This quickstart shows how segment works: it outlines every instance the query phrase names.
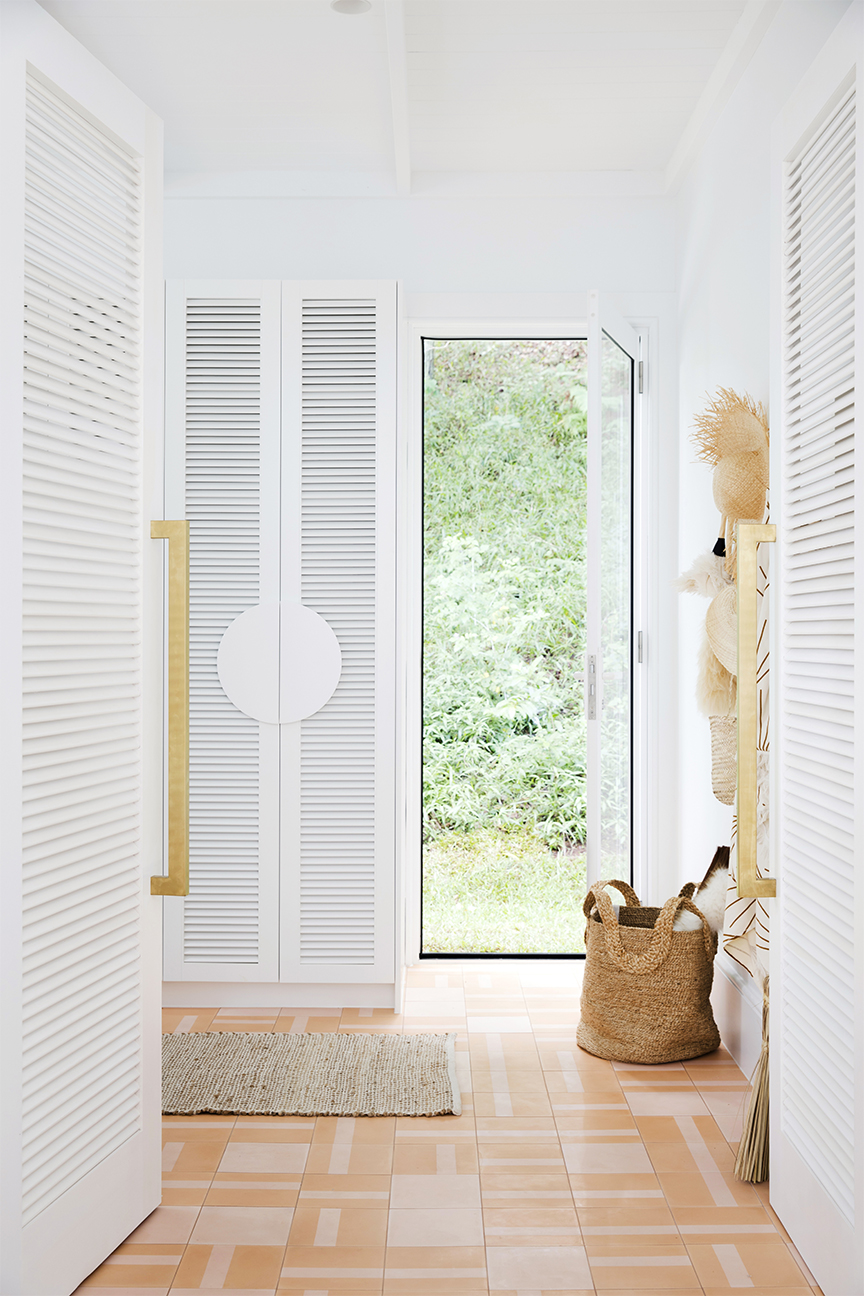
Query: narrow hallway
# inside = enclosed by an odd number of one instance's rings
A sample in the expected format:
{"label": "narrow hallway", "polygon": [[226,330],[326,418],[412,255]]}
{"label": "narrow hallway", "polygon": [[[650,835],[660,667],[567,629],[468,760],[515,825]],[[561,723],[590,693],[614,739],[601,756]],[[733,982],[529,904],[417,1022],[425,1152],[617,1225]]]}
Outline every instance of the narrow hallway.
{"label": "narrow hallway", "polygon": [[575,1037],[582,965],[565,962],[466,962],[411,968],[403,1017],[378,1009],[171,1009],[164,1012],[164,1030],[457,1031],[463,1104],[461,1117],[414,1119],[171,1117],[164,1119],[164,1203],[78,1290],[109,1296],[216,1296],[271,1296],[277,1292],[445,1296],[450,1293],[616,1293],[626,1296],[665,1292],[696,1296],[747,1290],[751,1296],[805,1296],[818,1290],[767,1203],[767,1188],[741,1184],[733,1178],[734,1150],[747,1090],[746,1079],[724,1050],[704,1060],[658,1067],[615,1066],[579,1051]]}

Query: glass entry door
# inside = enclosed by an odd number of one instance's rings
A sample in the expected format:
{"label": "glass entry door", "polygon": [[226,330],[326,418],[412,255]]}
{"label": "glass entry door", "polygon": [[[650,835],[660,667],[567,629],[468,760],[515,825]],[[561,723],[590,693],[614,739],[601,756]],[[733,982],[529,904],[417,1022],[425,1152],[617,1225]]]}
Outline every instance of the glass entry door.
{"label": "glass entry door", "polygon": [[633,512],[633,412],[637,335],[597,291],[589,294],[588,382],[587,666],[585,703],[587,726],[587,883],[602,878],[631,879],[632,804]]}

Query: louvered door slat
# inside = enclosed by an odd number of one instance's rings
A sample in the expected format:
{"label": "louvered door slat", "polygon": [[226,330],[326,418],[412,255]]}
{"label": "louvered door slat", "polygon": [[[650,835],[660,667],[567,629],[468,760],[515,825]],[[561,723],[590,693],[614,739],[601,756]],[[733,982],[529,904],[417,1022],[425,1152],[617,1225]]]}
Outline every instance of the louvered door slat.
{"label": "louvered door slat", "polygon": [[855,891],[854,683],[855,635],[855,503],[857,468],[851,419],[854,411],[854,222],[856,147],[856,103],[854,89],[845,94],[788,173],[784,198],[786,216],[784,373],[781,596],[779,637],[784,705],[781,743],[780,876],[782,986],[780,1112],[781,1131],[850,1224],[855,1220],[855,1161],[854,1024],[856,996],[853,908]]}

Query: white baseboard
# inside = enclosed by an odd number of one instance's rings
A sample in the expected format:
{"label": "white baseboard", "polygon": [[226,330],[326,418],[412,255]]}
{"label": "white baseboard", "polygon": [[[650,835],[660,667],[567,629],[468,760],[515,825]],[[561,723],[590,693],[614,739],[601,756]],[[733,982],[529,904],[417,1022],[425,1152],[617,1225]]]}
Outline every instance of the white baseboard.
{"label": "white baseboard", "polygon": [[723,1043],[748,1078],[755,1068],[761,1048],[762,1024],[762,988],[726,954],[721,951],[716,957],[714,984],[711,999],[714,1014]]}
{"label": "white baseboard", "polygon": [[299,984],[262,982],[252,983],[218,982],[191,982],[163,981],[162,1002],[164,1007],[210,1008],[217,1007],[352,1007],[393,1009],[396,996],[396,986],[391,983],[364,984],[352,983],[321,983]]}

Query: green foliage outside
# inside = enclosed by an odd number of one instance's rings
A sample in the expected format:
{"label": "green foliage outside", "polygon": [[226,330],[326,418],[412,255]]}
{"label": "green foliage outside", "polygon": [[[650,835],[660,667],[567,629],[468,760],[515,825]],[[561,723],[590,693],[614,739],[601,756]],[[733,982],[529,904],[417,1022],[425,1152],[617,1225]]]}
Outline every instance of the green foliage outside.
{"label": "green foliage outside", "polygon": [[583,703],[585,592],[586,393],[584,342],[451,341],[428,344],[425,399],[424,632],[424,949],[428,952],[564,952],[582,949],[585,824],[585,726]]}

